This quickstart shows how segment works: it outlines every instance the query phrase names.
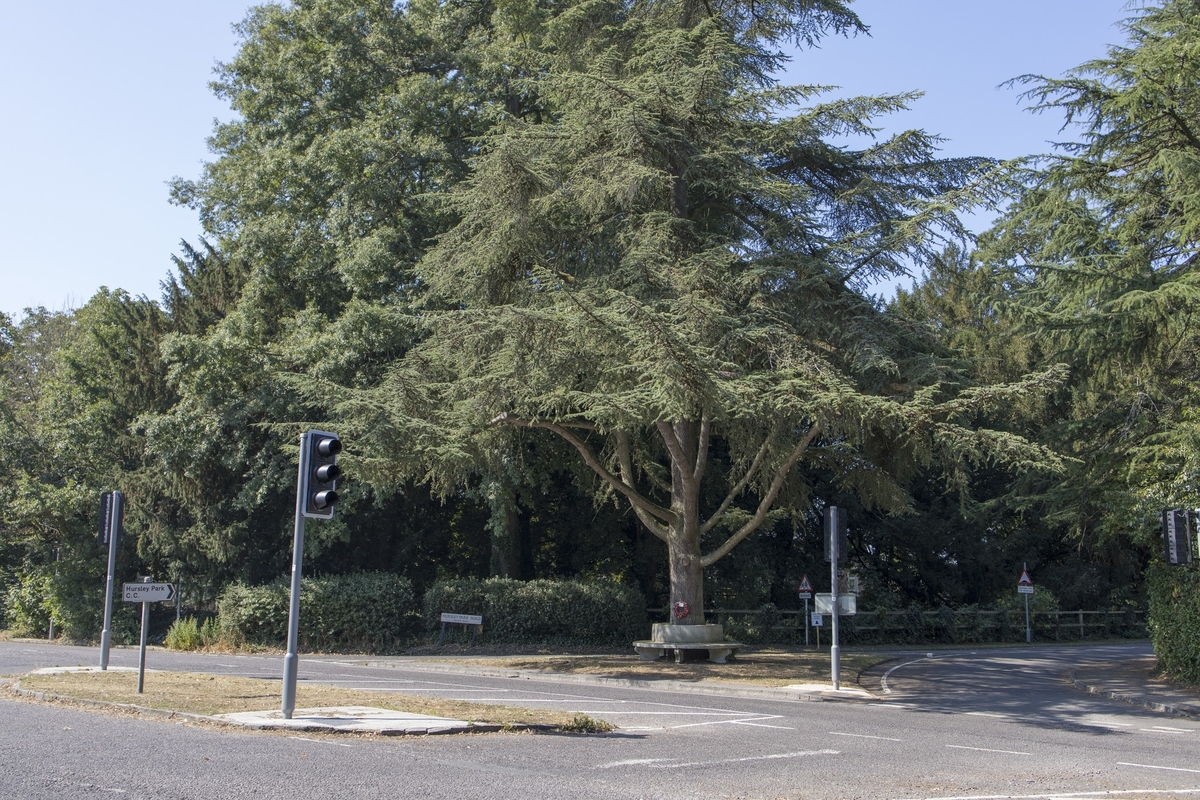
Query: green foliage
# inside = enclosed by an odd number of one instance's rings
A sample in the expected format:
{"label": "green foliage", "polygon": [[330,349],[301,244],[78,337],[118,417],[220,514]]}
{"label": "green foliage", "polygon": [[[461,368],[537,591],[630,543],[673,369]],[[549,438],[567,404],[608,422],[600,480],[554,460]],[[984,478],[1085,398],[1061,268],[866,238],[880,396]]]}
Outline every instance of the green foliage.
{"label": "green foliage", "polygon": [[197,650],[205,644],[200,631],[200,627],[195,618],[190,615],[176,620],[172,623],[166,634],[164,643],[167,648],[174,650],[190,651]]}
{"label": "green foliage", "polygon": [[1146,571],[1149,599],[1149,628],[1151,638],[1160,669],[1172,676],[1194,685],[1200,685],[1200,574],[1194,566],[1171,566],[1157,562]]}
{"label": "green foliage", "polygon": [[[356,573],[350,575],[302,579],[300,604],[300,645],[310,650],[365,652],[392,652],[411,639],[420,623],[410,581],[402,577],[386,573]],[[268,585],[254,587],[238,583],[231,584],[220,596],[219,605],[221,636],[227,641],[279,646],[286,642],[291,583],[281,579]]]}
{"label": "green foliage", "polygon": [[503,644],[608,645],[626,644],[646,634],[645,599],[635,588],[611,581],[563,581],[537,580],[525,582],[507,579],[470,580],[458,579],[438,582],[424,596],[425,629],[431,634],[439,631],[441,612],[483,615],[483,642]]}

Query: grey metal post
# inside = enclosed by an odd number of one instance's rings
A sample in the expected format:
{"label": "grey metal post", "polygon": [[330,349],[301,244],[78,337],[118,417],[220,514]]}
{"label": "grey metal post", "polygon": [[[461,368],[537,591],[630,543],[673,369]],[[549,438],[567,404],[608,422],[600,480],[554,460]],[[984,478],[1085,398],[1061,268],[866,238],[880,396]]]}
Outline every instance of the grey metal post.
{"label": "grey metal post", "polygon": [[809,612],[809,602],[807,598],[804,601],[804,616],[805,632],[806,642],[805,640],[806,647],[809,646],[809,631],[811,619]]}
{"label": "grey metal post", "polygon": [[305,464],[303,438],[298,477],[294,535],[293,561],[291,576],[291,588],[287,650],[285,657],[283,680],[282,715],[284,719],[291,719],[295,706],[296,687],[298,671],[298,632],[304,535],[303,498],[299,489],[303,483]]}
{"label": "grey metal post", "polygon": [[[1025,604],[1026,636],[1027,643],[1031,643],[1031,628],[1029,602],[1029,592],[1024,594]],[[1023,573],[1027,575],[1027,562],[1023,564]]]}
{"label": "grey metal post", "polygon": [[109,545],[103,626],[101,637],[101,646],[100,669],[106,671],[108,667],[111,638],[111,623],[115,570],[118,541],[118,528],[121,510],[123,506],[123,493],[114,490],[109,510]]}
{"label": "grey metal post", "polygon": [[[137,691],[139,694],[143,693],[146,656],[147,638],[149,615],[149,603],[143,599],[142,606],[140,640],[138,686]],[[140,583],[151,583],[153,580],[152,576],[144,576],[140,578]]]}
{"label": "grey metal post", "polygon": [[831,564],[832,624],[831,667],[833,688],[836,692],[840,687],[839,609],[838,586],[839,538],[841,509],[830,507],[831,531],[830,540]]}

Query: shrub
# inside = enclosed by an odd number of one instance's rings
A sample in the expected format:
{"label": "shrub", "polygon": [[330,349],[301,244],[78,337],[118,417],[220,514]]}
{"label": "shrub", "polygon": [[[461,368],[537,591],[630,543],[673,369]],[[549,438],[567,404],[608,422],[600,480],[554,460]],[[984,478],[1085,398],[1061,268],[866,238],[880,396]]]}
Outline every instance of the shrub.
{"label": "shrub", "polygon": [[1150,636],[1160,668],[1172,676],[1192,684],[1200,684],[1200,594],[1197,590],[1197,576],[1195,567],[1170,566],[1156,562],[1147,571],[1147,585],[1149,598],[1148,621]]}
{"label": "shrub", "polygon": [[164,642],[168,649],[189,651],[197,650],[204,644],[200,633],[200,629],[195,618],[188,616],[174,621],[171,625],[166,634]]}
{"label": "shrub", "polygon": [[432,635],[440,629],[440,616],[443,612],[483,615],[483,642],[512,644],[603,645],[625,644],[648,635],[644,598],[636,589],[613,581],[564,581],[536,580],[527,582],[495,578],[486,580],[456,579],[436,582],[426,593],[424,607],[426,630]]}
{"label": "shrub", "polygon": [[[300,602],[300,645],[307,650],[361,651],[387,651],[396,649],[413,636],[419,623],[411,582],[407,578],[389,573],[355,573],[349,575],[302,579]],[[220,638],[234,644],[245,642],[269,645],[285,645],[290,601],[290,584],[285,578],[271,584],[255,587],[239,584],[230,585],[219,598]]]}

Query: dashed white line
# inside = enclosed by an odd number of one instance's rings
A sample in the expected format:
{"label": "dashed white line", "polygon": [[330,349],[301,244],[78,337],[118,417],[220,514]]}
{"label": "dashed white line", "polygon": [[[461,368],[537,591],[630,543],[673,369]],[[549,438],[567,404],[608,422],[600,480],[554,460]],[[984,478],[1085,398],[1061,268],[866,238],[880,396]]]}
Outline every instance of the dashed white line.
{"label": "dashed white line", "polygon": [[593,769],[609,769],[628,766],[642,766],[671,760],[669,759],[632,759],[630,760],[616,761],[598,765]]}
{"label": "dashed white line", "polygon": [[840,751],[826,749],[815,751],[804,751],[738,758],[707,761],[688,762],[675,764],[664,764],[650,765],[654,769],[677,769],[756,761],[780,759],[787,759],[821,755],[839,755]]}
{"label": "dashed white line", "polygon": [[882,740],[897,742],[902,742],[902,740],[897,738],[881,736],[859,734],[840,732],[834,732],[830,731],[828,735],[834,735],[838,736],[860,738]]}
{"label": "dashed white line", "polygon": [[325,744],[350,748],[354,745],[340,742],[329,741],[299,736],[290,736],[287,738],[308,742]]}
{"label": "dashed white line", "polygon": [[1032,753],[1027,752],[973,747],[957,745],[948,745],[945,746],[952,749],[961,749],[982,752],[987,752],[1007,754],[1026,755],[1032,755]]}

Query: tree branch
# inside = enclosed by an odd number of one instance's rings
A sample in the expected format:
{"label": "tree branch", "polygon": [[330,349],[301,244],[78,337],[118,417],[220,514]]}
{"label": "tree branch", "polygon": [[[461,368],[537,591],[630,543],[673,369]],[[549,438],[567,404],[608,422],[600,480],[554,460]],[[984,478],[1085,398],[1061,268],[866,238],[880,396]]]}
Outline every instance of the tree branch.
{"label": "tree branch", "polygon": [[778,423],[771,430],[758,451],[752,463],[743,477],[730,491],[719,507],[701,527],[699,532],[702,534],[713,528],[720,520],[722,516],[731,504],[745,489],[758,470],[770,446],[778,431]]}
{"label": "tree branch", "polygon": [[523,427],[547,429],[555,433],[575,447],[589,467],[612,487],[626,497],[635,508],[668,524],[675,522],[675,514],[668,509],[663,508],[641,495],[636,489],[610,473],[603,465],[588,445],[573,435],[564,427],[555,423],[531,420],[515,417],[505,412],[492,419],[490,424],[504,423]]}
{"label": "tree branch", "polygon": [[702,557],[701,562],[702,567],[708,567],[728,553],[738,544],[761,525],[774,502],[788,474],[807,449],[818,433],[820,427],[819,423],[814,423],[805,437],[802,438],[785,463],[777,471],[767,494],[762,498],[754,516],[717,549]]}
{"label": "tree branch", "polygon": [[682,479],[686,482],[692,481],[692,469],[694,465],[689,465],[682,445],[675,433],[673,427],[668,422],[657,422],[656,426],[664,442],[671,457],[679,466]]}
{"label": "tree branch", "polygon": [[706,411],[702,416],[700,432],[698,438],[696,462],[694,473],[694,479],[697,484],[701,482],[706,468],[712,421]]}
{"label": "tree branch", "polygon": [[[630,443],[628,431],[619,428],[615,433],[616,437],[618,463],[622,479],[626,484],[632,486],[634,482]],[[634,506],[634,510],[640,520],[652,534],[664,542],[668,540],[669,533],[666,529],[646,513]]]}

